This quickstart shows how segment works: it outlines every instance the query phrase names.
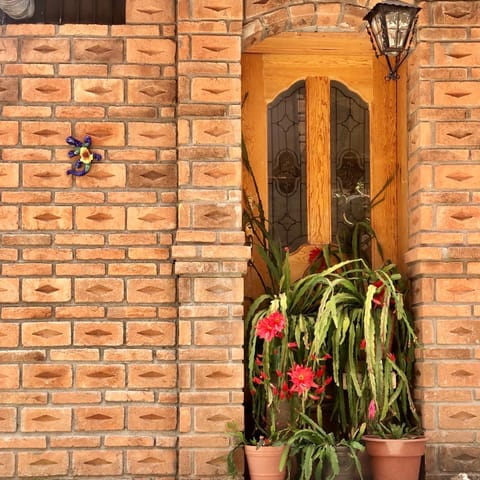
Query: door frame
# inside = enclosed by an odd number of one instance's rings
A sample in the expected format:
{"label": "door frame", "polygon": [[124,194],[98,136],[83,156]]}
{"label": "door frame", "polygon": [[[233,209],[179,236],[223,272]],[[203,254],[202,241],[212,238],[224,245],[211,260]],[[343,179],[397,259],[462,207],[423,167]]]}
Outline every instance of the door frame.
{"label": "door frame", "polygon": [[[356,93],[368,104],[370,113],[370,175],[372,196],[379,192],[389,179],[393,179],[384,193],[384,201],[372,210],[372,225],[382,245],[385,260],[389,259],[398,264],[403,271],[403,257],[407,247],[406,210],[407,206],[406,141],[406,83],[402,75],[399,81],[386,80],[386,66],[376,58],[367,35],[356,33],[323,33],[285,32],[253,46],[242,55],[242,131],[251,164],[261,191],[267,192],[266,168],[260,168],[262,158],[266,161],[268,153],[267,136],[267,106],[278,94],[300,80],[310,77],[309,81],[320,78],[340,81]],[[329,157],[330,146],[327,132],[316,124],[318,142],[309,148],[314,149],[309,158],[318,157],[316,165],[311,167],[310,174],[318,174],[319,169],[330,169],[330,163],[320,160]],[[327,236],[323,232],[330,232],[330,226],[322,225],[323,218],[319,215],[309,228],[309,240],[312,244],[325,243]],[[320,187],[310,195],[309,202],[318,203],[323,212],[329,212],[331,207]],[[382,262],[380,258],[374,251],[374,265],[379,267]],[[262,199],[266,203],[269,197],[263,194]],[[325,102],[325,96],[318,101]]]}

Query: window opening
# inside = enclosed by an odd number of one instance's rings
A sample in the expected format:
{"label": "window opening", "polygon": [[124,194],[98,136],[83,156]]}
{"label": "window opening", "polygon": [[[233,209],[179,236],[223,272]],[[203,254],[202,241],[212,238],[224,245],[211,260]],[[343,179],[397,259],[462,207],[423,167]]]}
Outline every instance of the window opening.
{"label": "window opening", "polygon": [[58,24],[64,24],[68,23],[77,24],[105,24],[109,25],[118,24],[125,24],[125,6],[126,0],[34,0],[35,6],[35,12],[32,17],[23,19],[15,19],[10,17],[2,10],[0,10],[0,19],[2,24],[27,23]]}

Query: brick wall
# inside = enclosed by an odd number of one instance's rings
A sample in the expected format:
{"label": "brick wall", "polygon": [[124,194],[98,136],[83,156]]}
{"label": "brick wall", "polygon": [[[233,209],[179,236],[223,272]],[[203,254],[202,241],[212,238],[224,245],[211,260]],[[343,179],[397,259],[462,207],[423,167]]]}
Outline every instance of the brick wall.
{"label": "brick wall", "polygon": [[413,57],[410,78],[410,125],[411,135],[409,165],[410,250],[408,256],[413,284],[416,320],[424,347],[419,351],[417,396],[422,403],[423,419],[430,438],[427,457],[428,479],[450,479],[455,472],[480,473],[478,440],[479,414],[478,404],[480,379],[478,343],[480,337],[477,325],[480,313],[479,302],[480,271],[479,200],[478,105],[480,70],[480,1],[426,1],[418,3],[422,8],[419,32],[419,43]]}
{"label": "brick wall", "polygon": [[[39,478],[221,478],[225,472],[224,457],[229,442],[224,431],[227,420],[242,422],[243,273],[249,253],[241,230],[240,91],[240,52],[261,39],[286,30],[362,31],[362,16],[376,1],[246,1],[244,11],[239,0],[127,0],[127,24],[122,26],[3,25],[0,41],[0,159],[0,478],[34,477]],[[417,44],[409,70],[409,261],[417,326],[424,346],[419,350],[417,395],[430,441],[427,457],[428,480],[447,480],[456,472],[478,473],[478,327],[479,251],[478,216],[478,98],[480,23],[480,1],[422,1]],[[70,166],[65,139],[70,134],[82,139],[86,133],[93,137],[93,149],[104,156],[85,177],[75,178],[65,173]]]}
{"label": "brick wall", "polygon": [[[214,1],[127,0],[127,25],[3,25],[1,38],[0,119],[0,477],[118,478],[219,478],[227,469],[223,457],[229,445],[224,422],[234,419],[242,423],[243,350],[243,274],[248,253],[241,228],[240,161],[240,43],[242,11],[238,1],[227,1],[219,8]],[[86,176],[75,178],[65,172],[71,166],[65,139],[69,134],[81,139],[88,133],[93,138],[93,149],[104,157]]]}
{"label": "brick wall", "polygon": [[[412,284],[412,297],[417,328],[423,346],[418,352],[416,396],[422,411],[424,425],[429,439],[426,460],[428,480],[450,480],[455,473],[466,472],[473,478],[480,477],[479,425],[480,411],[478,406],[480,379],[479,355],[478,346],[480,335],[477,324],[480,315],[479,296],[480,283],[479,186],[479,118],[478,101],[480,89],[480,0],[428,0],[408,2],[421,7],[416,48],[410,59],[408,71],[409,185],[408,212],[409,222],[409,250],[406,255]],[[289,30],[308,31],[361,31],[361,18],[377,1],[320,1],[262,2],[250,0],[246,2],[246,24],[244,28],[244,44],[246,48],[274,34]]]}

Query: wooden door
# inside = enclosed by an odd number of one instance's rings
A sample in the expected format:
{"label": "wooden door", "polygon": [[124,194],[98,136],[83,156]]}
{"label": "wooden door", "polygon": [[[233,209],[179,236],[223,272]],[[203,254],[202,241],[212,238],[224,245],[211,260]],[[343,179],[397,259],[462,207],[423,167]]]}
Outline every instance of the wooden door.
{"label": "wooden door", "polygon": [[[330,87],[332,82],[339,82],[360,97],[368,106],[369,117],[370,195],[373,196],[388,184],[382,195],[383,199],[371,212],[371,221],[383,248],[385,258],[398,263],[403,251],[404,239],[399,238],[399,226],[404,225],[404,208],[399,208],[399,200],[405,185],[403,163],[406,148],[398,148],[397,121],[398,82],[385,80],[386,71],[384,64],[375,58],[367,35],[350,34],[286,33],[268,39],[246,52],[242,60],[242,86],[244,102],[242,110],[242,129],[249,160],[255,174],[265,211],[268,212],[268,183],[266,162],[268,157],[268,106],[283,92],[299,81],[305,81],[307,200],[308,217],[307,240],[292,256],[292,264],[298,275],[302,271],[311,247],[331,243],[330,126]],[[374,265],[380,265],[381,259],[374,252]]]}

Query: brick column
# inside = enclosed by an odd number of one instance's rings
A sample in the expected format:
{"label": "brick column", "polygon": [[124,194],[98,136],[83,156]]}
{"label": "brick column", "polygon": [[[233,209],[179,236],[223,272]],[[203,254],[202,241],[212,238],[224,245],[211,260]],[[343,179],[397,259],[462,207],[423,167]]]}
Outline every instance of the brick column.
{"label": "brick column", "polygon": [[478,344],[480,308],[480,234],[480,197],[478,193],[480,173],[478,102],[480,91],[480,27],[480,1],[425,1],[418,3],[422,8],[418,37],[419,43],[412,58],[409,81],[410,95],[409,221],[410,231],[410,250],[407,257],[412,278],[416,321],[423,348],[419,351],[417,383],[417,397],[421,404],[424,425],[428,433],[427,478],[431,480],[450,479],[457,472],[480,472],[478,437],[480,410],[478,403],[480,372]]}
{"label": "brick column", "polygon": [[242,6],[238,0],[194,2],[178,0],[178,112],[179,224],[173,251],[179,290],[179,348],[178,352],[180,392],[179,478],[222,478],[226,471],[225,455],[230,443],[225,431],[226,421],[234,420],[241,426],[243,422],[243,280],[249,249],[245,247],[241,221],[240,45]]}

